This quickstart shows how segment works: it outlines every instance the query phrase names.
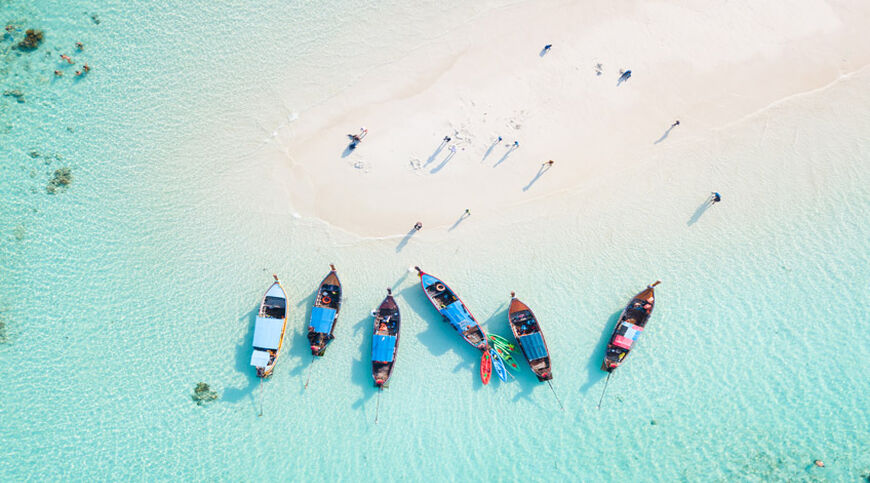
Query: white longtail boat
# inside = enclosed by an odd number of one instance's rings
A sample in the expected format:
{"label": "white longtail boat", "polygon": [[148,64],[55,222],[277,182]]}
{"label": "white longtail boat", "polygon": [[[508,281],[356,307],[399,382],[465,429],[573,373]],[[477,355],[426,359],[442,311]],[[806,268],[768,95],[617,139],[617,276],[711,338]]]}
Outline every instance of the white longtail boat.
{"label": "white longtail boat", "polygon": [[256,368],[258,377],[269,377],[273,371],[283,343],[287,317],[287,301],[286,294],[277,276],[273,275],[275,281],[266,292],[263,297],[255,323],[253,343],[253,351],[250,364]]}

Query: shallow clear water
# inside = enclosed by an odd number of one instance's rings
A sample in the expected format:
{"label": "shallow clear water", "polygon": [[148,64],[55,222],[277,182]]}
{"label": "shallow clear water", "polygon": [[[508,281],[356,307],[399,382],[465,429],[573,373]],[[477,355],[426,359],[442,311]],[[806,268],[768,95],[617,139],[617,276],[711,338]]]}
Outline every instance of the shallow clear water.
{"label": "shallow clear water", "polygon": [[[541,202],[513,207],[490,219],[471,217],[450,232],[422,231],[399,249],[403,236],[363,240],[312,220],[278,217],[259,204],[264,196],[221,187],[260,177],[266,192],[273,182],[256,152],[274,127],[339,90],[368,63],[385,62],[490,7],[373,5],[340,2],[304,4],[121,3],[5,2],[6,22],[43,28],[47,39],[37,52],[18,55],[3,41],[3,87],[23,90],[26,103],[2,96],[0,135],[0,375],[0,477],[7,481],[29,478],[102,479],[249,479],[261,477],[390,481],[400,479],[749,480],[854,480],[870,467],[870,413],[865,409],[870,377],[866,288],[870,285],[870,143],[870,74],[861,72],[814,93],[794,97],[719,131],[703,144],[673,143],[651,148],[648,162],[546,203],[561,209],[543,216]],[[506,310],[511,289],[536,311],[554,357],[555,388],[567,410],[524,367],[515,383],[480,385],[475,351],[439,320],[408,269],[415,264],[448,281],[489,331],[507,335]],[[274,376],[261,390],[249,364],[254,310],[273,273],[279,273],[293,303],[285,349]],[[612,378],[601,410],[595,409],[604,381],[599,365],[613,320],[630,296],[660,278],[656,311],[636,350]],[[402,340],[391,387],[380,395],[379,424],[374,424],[377,397],[368,369],[370,315],[388,285],[393,287],[403,312]],[[336,335],[326,357],[312,365],[303,333],[314,288],[334,262],[347,293]],[[51,78],[61,51],[95,67],[86,79]],[[70,166],[74,179],[67,191],[49,196],[44,189],[55,168]],[[189,398],[199,380],[219,391],[221,400],[199,408]],[[272,96],[261,87],[286,81],[290,64],[299,98]],[[725,201],[705,211],[698,208],[710,190],[722,191]],[[85,42],[85,52],[71,54],[74,41]],[[824,470],[809,467],[816,457],[828,463]]]}

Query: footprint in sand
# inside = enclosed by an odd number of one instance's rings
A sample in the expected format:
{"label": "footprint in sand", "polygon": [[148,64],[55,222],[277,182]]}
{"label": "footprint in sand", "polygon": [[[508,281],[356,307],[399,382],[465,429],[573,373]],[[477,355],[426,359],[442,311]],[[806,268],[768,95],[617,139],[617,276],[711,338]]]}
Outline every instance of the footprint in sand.
{"label": "footprint in sand", "polygon": [[369,171],[369,164],[364,161],[360,160],[353,162],[353,167],[359,171],[360,171],[364,173],[368,173]]}

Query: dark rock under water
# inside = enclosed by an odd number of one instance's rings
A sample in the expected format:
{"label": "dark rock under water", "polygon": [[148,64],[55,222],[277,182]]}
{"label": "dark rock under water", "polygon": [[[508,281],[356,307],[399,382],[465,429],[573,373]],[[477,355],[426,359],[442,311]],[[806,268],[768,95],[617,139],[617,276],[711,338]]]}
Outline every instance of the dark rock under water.
{"label": "dark rock under water", "polygon": [[37,49],[42,42],[44,37],[43,31],[35,29],[28,29],[25,34],[25,38],[18,43],[17,46],[18,49],[24,51],[32,51]]}
{"label": "dark rock under water", "polygon": [[18,103],[24,103],[25,101],[24,93],[17,89],[11,89],[3,91],[3,96],[7,97],[11,97],[15,98]]}
{"label": "dark rock under water", "polygon": [[218,399],[218,393],[210,389],[209,385],[203,382],[199,382],[196,386],[194,390],[194,394],[191,396],[193,401],[198,405],[202,405],[205,403]]}
{"label": "dark rock under water", "polygon": [[49,180],[46,190],[50,195],[66,189],[73,179],[70,167],[63,167],[54,171],[53,177]]}

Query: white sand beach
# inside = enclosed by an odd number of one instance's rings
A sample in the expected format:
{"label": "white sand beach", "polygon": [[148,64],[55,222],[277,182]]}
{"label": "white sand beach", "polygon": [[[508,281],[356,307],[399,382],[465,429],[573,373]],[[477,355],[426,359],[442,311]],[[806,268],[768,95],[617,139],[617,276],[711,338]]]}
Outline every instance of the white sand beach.
{"label": "white sand beach", "polygon": [[[418,220],[427,228],[451,226],[467,208],[476,216],[503,210],[515,204],[595,183],[601,175],[643,168],[663,146],[705,142],[713,132],[789,96],[819,88],[870,63],[870,3],[810,0],[789,4],[746,1],[711,3],[701,2],[555,2],[518,4],[469,21],[393,63],[377,66],[345,91],[303,114],[287,129],[279,130],[272,145],[260,154],[271,159],[286,190],[279,205],[305,217],[315,217],[364,237],[403,233]],[[346,150],[349,135],[365,126],[369,133],[355,151]],[[631,69],[632,77],[619,85],[620,71]],[[542,54],[544,44],[554,44],[550,52]],[[541,165],[554,159],[552,168]]]}

